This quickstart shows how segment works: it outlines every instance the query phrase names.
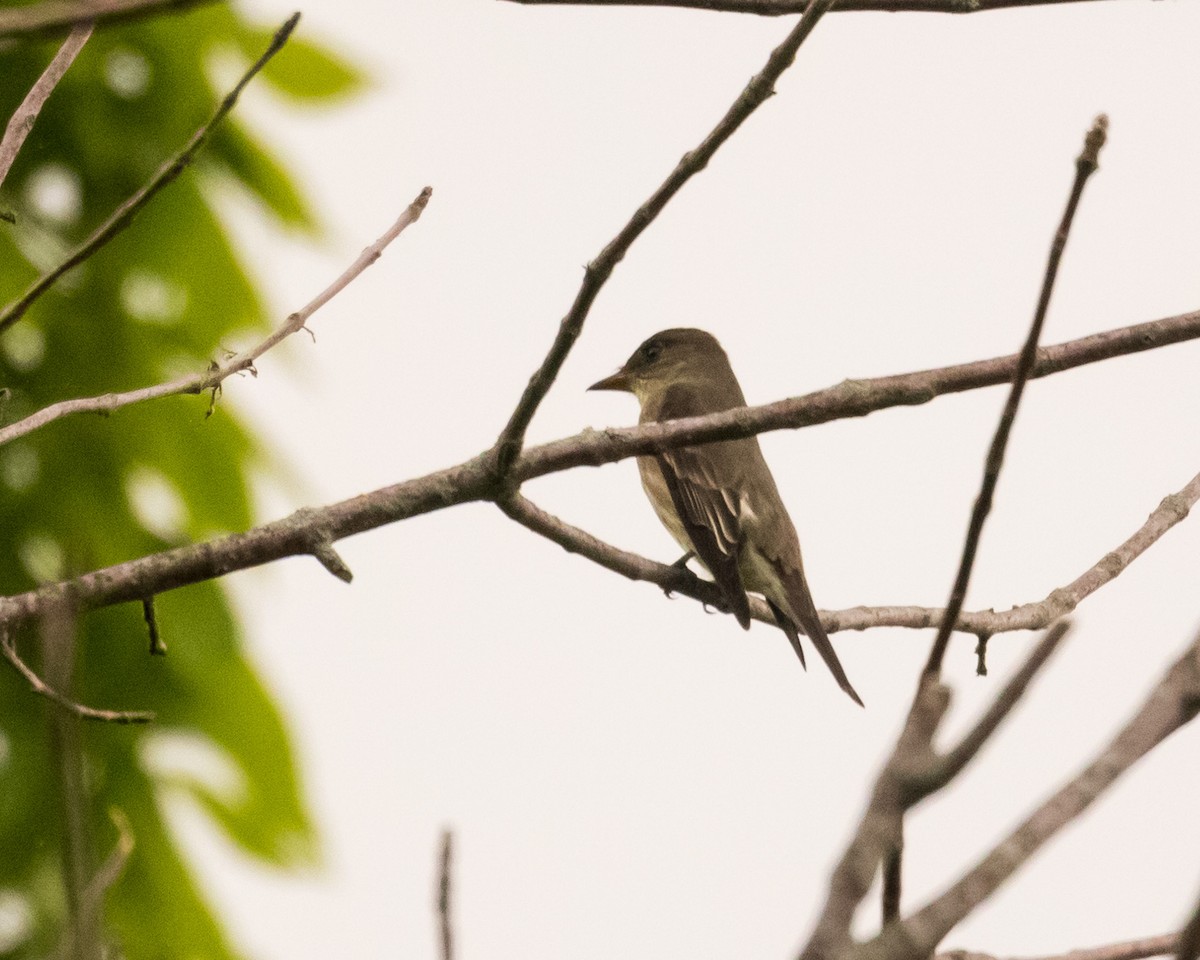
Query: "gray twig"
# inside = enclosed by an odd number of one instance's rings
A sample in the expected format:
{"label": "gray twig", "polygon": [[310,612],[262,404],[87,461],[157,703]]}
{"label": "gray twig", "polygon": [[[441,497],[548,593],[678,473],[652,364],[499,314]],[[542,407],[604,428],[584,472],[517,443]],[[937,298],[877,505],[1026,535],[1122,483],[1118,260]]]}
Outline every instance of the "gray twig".
{"label": "gray twig", "polygon": [[224,381],[234,374],[253,369],[256,361],[269,350],[288,337],[303,329],[313,314],[376,261],[388,245],[408,226],[419,218],[433,191],[426,186],[382,236],[364,250],[346,270],[300,310],[289,315],[283,323],[255,346],[212,363],[204,370],[156,385],[123,392],[57,402],[0,429],[0,446],[67,416],[82,413],[107,414],[127,406],[167,396],[214,391],[214,396]]}
{"label": "gray twig", "polygon": [[33,126],[44,104],[92,33],[92,23],[84,22],[75,26],[44,71],[9,120],[3,138],[0,142],[0,185],[4,181],[20,149]]}

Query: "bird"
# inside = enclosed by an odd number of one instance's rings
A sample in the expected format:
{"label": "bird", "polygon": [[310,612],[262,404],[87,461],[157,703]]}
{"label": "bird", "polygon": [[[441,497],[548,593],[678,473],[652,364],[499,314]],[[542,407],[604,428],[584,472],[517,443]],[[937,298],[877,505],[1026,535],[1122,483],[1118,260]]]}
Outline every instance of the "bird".
{"label": "bird", "polygon": [[[861,707],[864,703],[850,682],[820,620],[805,575],[797,533],[755,436],[667,450],[637,457],[642,486],[660,521],[686,553],[677,563],[682,566],[694,555],[710,573],[730,610],[745,630],[751,622],[748,592],[761,594],[806,669],[799,633],[805,633],[844,692]],[[587,389],[631,392],[640,404],[639,424],[706,415],[747,405],[724,348],[712,334],[694,327],[662,330],[643,342],[619,370]]]}

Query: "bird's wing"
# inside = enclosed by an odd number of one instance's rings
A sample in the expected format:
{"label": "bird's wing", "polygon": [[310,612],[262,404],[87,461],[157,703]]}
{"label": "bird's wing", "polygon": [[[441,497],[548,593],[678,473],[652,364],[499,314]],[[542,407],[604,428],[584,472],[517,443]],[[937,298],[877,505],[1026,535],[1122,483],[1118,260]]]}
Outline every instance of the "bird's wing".
{"label": "bird's wing", "polygon": [[739,574],[739,560],[742,538],[739,516],[740,502],[738,492],[725,484],[714,473],[710,460],[696,450],[686,448],[661,452],[654,458],[662,475],[677,513],[701,562],[708,568],[741,625],[748,629],[750,620],[749,602]]}

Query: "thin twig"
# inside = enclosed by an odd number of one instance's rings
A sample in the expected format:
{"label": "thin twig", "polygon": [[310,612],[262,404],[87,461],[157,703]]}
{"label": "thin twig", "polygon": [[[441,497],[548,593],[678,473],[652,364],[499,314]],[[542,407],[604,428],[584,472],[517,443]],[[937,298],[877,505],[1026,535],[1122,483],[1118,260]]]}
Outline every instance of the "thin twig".
{"label": "thin twig", "polygon": [[1069,781],[948,889],[909,918],[887,927],[878,937],[854,951],[854,960],[919,960],[930,955],[949,931],[987,898],[1054,835],[1077,818],[1131,766],[1200,713],[1200,637],[1196,638],[1151,692],[1139,711],[1081,773]]}
{"label": "thin twig", "polygon": [[975,757],[981,748],[993,735],[1025,693],[1029,685],[1057,649],[1070,628],[1070,621],[1061,620],[1052,626],[1018,670],[1007,682],[988,709],[956,745],[940,757],[922,788],[928,793],[940,789],[956,777]]}
{"label": "thin twig", "polygon": [[149,638],[149,653],[154,656],[166,656],[167,648],[161,637],[157,621],[154,595],[143,598],[142,604],[143,608],[143,617],[147,627]]}
{"label": "thin twig", "polygon": [[65,273],[85,260],[131,224],[134,217],[155,195],[181,175],[207,141],[212,131],[234,107],[240,95],[249,82],[284,45],[298,22],[300,13],[291,16],[276,32],[269,46],[225,97],[209,120],[199,128],[182,150],[163,164],[149,182],[121,205],[118,209],[60,264],[35,281],[20,298],[0,312],[0,333],[22,317],[33,303]]}
{"label": "thin twig", "polygon": [[431,188],[426,187],[382,236],[373,244],[367,247],[343,273],[300,310],[288,316],[283,323],[256,345],[245,351],[211,363],[204,371],[180,377],[164,383],[125,392],[62,401],[48,406],[14,423],[0,429],[0,446],[26,435],[58,419],[80,413],[110,413],[127,406],[167,396],[217,391],[224,380],[237,373],[254,369],[255,362],[278,343],[302,329],[313,314],[379,258],[385,248],[408,226],[419,218],[431,195]]}
{"label": "thin twig", "polygon": [[[1036,364],[1038,346],[1059,266],[1083,189],[1089,177],[1098,168],[1098,155],[1106,139],[1108,122],[1106,116],[1100,115],[1086,135],[1083,149],[1076,161],[1076,172],[1065,210],[1051,245],[1035,314],[1020,354],[1008,396],[997,426],[986,458],[983,477],[972,511],[952,589],[918,686],[939,678],[949,640],[961,613],[986,519],[990,512],[1007,445],[1026,383]],[[886,855],[882,895],[885,904],[898,903],[903,864],[901,848],[897,847]],[[895,920],[897,915],[887,916],[885,907],[885,920]]]}
{"label": "thin twig", "polygon": [[[1137,531],[1067,585],[1052,590],[1044,599],[999,612],[991,610],[959,613],[955,628],[959,632],[981,635],[1043,629],[1076,609],[1080,603],[1116,577],[1175,525],[1183,520],[1200,498],[1200,474],[1196,475],[1183,489],[1164,498]],[[722,594],[711,581],[701,579],[685,568],[660,563],[615,547],[545,511],[519,494],[498,502],[502,509],[513,519],[571,553],[576,553],[631,580],[652,583],[668,593],[679,593],[712,607],[723,609]],[[827,633],[883,627],[928,628],[942,621],[945,608],[906,606],[862,606],[836,611],[820,611]],[[751,617],[770,626],[779,624],[764,601],[750,597]]]}
{"label": "thin twig", "polygon": [[448,828],[442,832],[439,865],[439,874],[436,903],[439,931],[440,952],[441,960],[454,960],[454,942],[451,910],[453,834]]}
{"label": "thin twig", "polygon": [[213,0],[43,0],[43,2],[17,7],[6,7],[0,11],[0,39],[37,36],[59,33],[89,21],[105,24],[154,15],[176,13],[197,6],[213,2]]}
{"label": "thin twig", "polygon": [[84,719],[120,724],[145,723],[154,719],[154,713],[141,711],[117,711],[92,708],[76,702],[47,684],[24,661],[17,652],[14,641],[5,624],[0,636],[0,653],[8,662],[28,683],[35,694],[42,696],[73,714]]}
{"label": "thin twig", "polygon": [[[135,844],[134,838],[128,819],[120,809],[113,807],[108,812],[119,834],[112,851],[84,889],[80,909],[86,914],[85,921],[94,925],[100,918],[105,895],[122,874]],[[56,960],[66,960],[75,956],[75,940],[72,929],[68,927],[57,949],[51,956]]]}
{"label": "thin twig", "polygon": [[[708,11],[750,14],[765,16],[779,16],[804,13],[811,6],[811,0],[508,0],[525,5],[567,5],[689,8]],[[835,9],[840,11],[925,12],[963,14],[1010,8],[1084,2],[1088,0],[842,0]]]}
{"label": "thin twig", "polygon": [[[1144,960],[1173,952],[1178,938],[1177,933],[1109,944],[1097,947],[1073,950],[1065,953],[1037,957],[1009,958],[1009,960]],[[952,950],[937,954],[934,960],[1001,960],[991,955],[967,950]]]}
{"label": "thin twig", "polygon": [[1086,136],[1084,148],[1076,161],[1076,173],[1067,205],[1052,243],[1034,318],[1021,351],[1009,394],[987,456],[982,484],[973,509],[958,569],[943,619],[931,649],[924,673],[935,677],[939,674],[951,633],[962,609],[983,527],[990,509],[1008,441],[1025,385],[1035,365],[1038,345],[1061,259],[1077,207],[1088,179],[1098,166],[1098,155],[1106,139],[1108,118],[1100,114]]}
{"label": "thin twig", "polygon": [[86,22],[75,26],[42,74],[9,120],[3,138],[0,142],[0,185],[4,181],[20,149],[33,126],[44,104],[92,33],[92,23]]}
{"label": "thin twig", "polygon": [[691,178],[705,167],[719,148],[774,91],[774,85],[782,74],[793,62],[800,46],[835,0],[813,0],[800,20],[780,45],[773,50],[762,70],[753,77],[719,122],[696,148],[685,154],[667,178],[639,208],[616,236],[585,269],[584,279],[569,311],[563,319],[547,355],[528,383],[518,403],[495,445],[497,474],[505,479],[521,451],[527,429],[537,409],[551,387],[581,331],[590,308],[600,290],[633,243]]}

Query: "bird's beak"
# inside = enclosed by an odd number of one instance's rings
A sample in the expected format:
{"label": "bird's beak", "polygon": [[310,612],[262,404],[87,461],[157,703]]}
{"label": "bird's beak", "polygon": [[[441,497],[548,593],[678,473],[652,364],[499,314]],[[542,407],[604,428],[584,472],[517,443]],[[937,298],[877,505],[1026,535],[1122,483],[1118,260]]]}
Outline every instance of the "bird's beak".
{"label": "bird's beak", "polygon": [[629,376],[622,368],[615,373],[599,381],[587,388],[589,390],[599,390],[622,391],[631,392],[631,382]]}

